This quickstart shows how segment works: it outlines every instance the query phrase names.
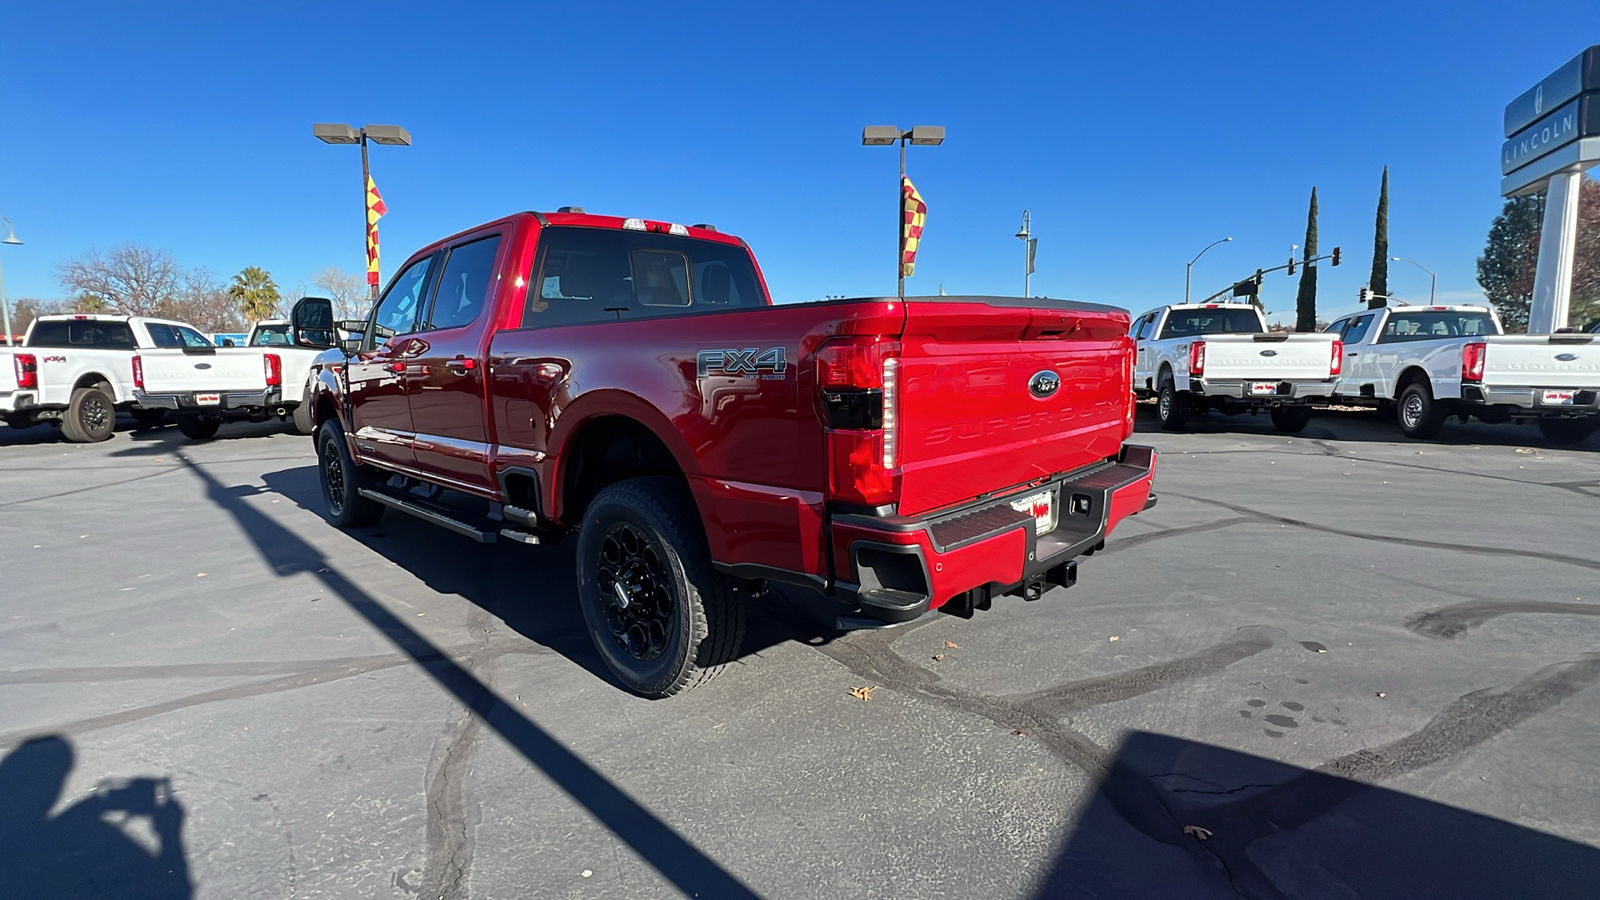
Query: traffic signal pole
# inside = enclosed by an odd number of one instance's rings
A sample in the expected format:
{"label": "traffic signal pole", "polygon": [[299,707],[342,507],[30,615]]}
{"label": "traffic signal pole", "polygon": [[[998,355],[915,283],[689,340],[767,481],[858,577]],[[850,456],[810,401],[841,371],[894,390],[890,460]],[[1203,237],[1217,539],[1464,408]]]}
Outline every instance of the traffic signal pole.
{"label": "traffic signal pole", "polygon": [[1303,265],[1310,266],[1324,260],[1330,260],[1333,267],[1341,263],[1341,247],[1336,247],[1328,254],[1296,261],[1292,256],[1286,264],[1266,269],[1257,269],[1254,275],[1236,282],[1228,287],[1209,296],[1197,302],[1206,303],[1230,293],[1240,286],[1253,281],[1259,288],[1263,276],[1274,272],[1286,270],[1292,275],[1297,265]]}

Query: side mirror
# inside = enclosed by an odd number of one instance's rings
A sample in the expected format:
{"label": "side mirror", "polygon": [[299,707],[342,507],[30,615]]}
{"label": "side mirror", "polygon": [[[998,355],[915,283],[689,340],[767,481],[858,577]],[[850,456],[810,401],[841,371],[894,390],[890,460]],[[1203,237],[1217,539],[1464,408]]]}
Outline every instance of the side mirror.
{"label": "side mirror", "polygon": [[294,345],[326,350],[334,345],[335,339],[332,302],[329,298],[305,297],[296,303],[291,313],[291,338]]}
{"label": "side mirror", "polygon": [[236,347],[235,342],[230,338],[224,340],[222,346],[225,348],[232,348]]}

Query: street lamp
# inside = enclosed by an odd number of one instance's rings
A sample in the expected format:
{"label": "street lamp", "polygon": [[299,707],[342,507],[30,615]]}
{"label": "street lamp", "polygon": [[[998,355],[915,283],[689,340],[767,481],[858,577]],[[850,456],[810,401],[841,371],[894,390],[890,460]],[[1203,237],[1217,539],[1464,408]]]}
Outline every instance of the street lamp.
{"label": "street lamp", "polygon": [[[3,267],[0,267],[0,327],[4,328],[6,346],[14,346],[9,315],[9,306],[4,290]],[[7,235],[0,243],[11,245],[20,245],[24,244],[16,237],[12,224],[8,218],[0,217],[0,222],[4,222]]]}
{"label": "street lamp", "polygon": [[1434,305],[1434,301],[1436,284],[1436,274],[1431,270],[1412,260],[1396,257],[1391,257],[1391,261],[1403,261],[1418,267],[1429,274],[1431,279],[1430,288],[1430,297],[1429,306]]}
{"label": "street lamp", "polygon": [[1208,245],[1187,264],[1186,269],[1186,281],[1184,302],[1188,304],[1190,296],[1190,271],[1195,263],[1211,248],[1219,244],[1232,241],[1232,237],[1224,237]]}
{"label": "street lamp", "polygon": [[1025,283],[1024,298],[1031,296],[1030,277],[1035,270],[1034,265],[1037,239],[1032,237],[1030,226],[1031,222],[1029,210],[1024,210],[1021,227],[1015,237],[1024,242],[1025,248]]}
{"label": "street lamp", "polygon": [[[367,187],[370,177],[367,142],[395,146],[408,146],[412,144],[411,136],[405,128],[394,125],[368,125],[359,129],[346,124],[315,123],[313,127],[314,136],[328,144],[359,144],[361,148],[362,170],[361,194],[363,205],[362,221],[365,235],[368,227],[367,216]],[[378,294],[378,283],[370,281],[370,300],[375,302]]]}
{"label": "street lamp", "polygon": [[903,205],[901,187],[905,180],[905,150],[907,142],[914,145],[938,146],[944,142],[945,130],[943,126],[915,126],[909,130],[902,130],[896,126],[865,126],[862,135],[862,145],[867,146],[889,146],[898,142],[900,146],[900,180],[897,184],[896,199],[896,215],[898,247],[897,262],[898,296],[904,299],[904,247],[905,237]]}

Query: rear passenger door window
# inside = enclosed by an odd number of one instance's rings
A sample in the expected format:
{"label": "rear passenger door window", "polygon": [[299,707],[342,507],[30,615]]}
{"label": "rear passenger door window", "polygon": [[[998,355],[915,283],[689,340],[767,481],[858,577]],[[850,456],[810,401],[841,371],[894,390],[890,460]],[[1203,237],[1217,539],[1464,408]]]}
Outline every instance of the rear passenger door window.
{"label": "rear passenger door window", "polygon": [[1369,314],[1360,317],[1347,323],[1342,339],[1345,344],[1357,344],[1365,337],[1375,317]]}
{"label": "rear passenger door window", "polygon": [[472,324],[488,304],[496,284],[496,261],[501,243],[501,236],[493,235],[451,248],[446,258],[426,323],[422,330],[454,328]]}

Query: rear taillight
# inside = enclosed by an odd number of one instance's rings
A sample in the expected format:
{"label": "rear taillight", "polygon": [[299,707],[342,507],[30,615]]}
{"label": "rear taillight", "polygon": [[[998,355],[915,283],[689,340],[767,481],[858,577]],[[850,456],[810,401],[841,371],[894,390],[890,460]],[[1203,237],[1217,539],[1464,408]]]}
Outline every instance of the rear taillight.
{"label": "rear taillight", "polygon": [[142,390],[145,386],[142,365],[142,360],[140,356],[136,355],[132,357],[132,368],[133,382],[136,389]]}
{"label": "rear taillight", "polygon": [[275,386],[281,386],[282,378],[281,358],[275,354],[268,353],[263,355],[264,372],[266,384],[270,387]]}
{"label": "rear taillight", "polygon": [[821,418],[827,427],[830,496],[838,500],[876,506],[895,502],[898,496],[898,477],[892,470],[899,464],[898,430],[899,344],[876,337],[835,339],[821,346],[814,357]]}
{"label": "rear taillight", "polygon": [[1190,346],[1190,363],[1189,370],[1191,375],[1198,376],[1204,374],[1205,360],[1205,341],[1193,341]]}
{"label": "rear taillight", "polygon": [[38,389],[38,377],[37,358],[31,354],[18,354],[14,355],[14,365],[18,389]]}
{"label": "rear taillight", "polygon": [[1342,341],[1336,340],[1332,342],[1330,366],[1329,372],[1330,376],[1339,376],[1342,372],[1343,350]]}
{"label": "rear taillight", "polygon": [[1463,345],[1461,376],[1463,381],[1481,381],[1484,373],[1486,350],[1486,342],[1473,342]]}

